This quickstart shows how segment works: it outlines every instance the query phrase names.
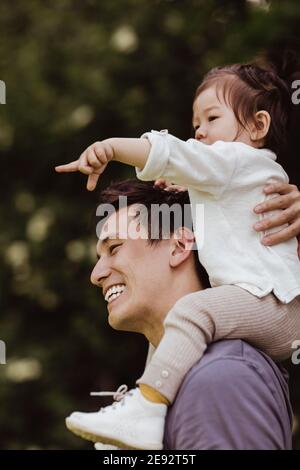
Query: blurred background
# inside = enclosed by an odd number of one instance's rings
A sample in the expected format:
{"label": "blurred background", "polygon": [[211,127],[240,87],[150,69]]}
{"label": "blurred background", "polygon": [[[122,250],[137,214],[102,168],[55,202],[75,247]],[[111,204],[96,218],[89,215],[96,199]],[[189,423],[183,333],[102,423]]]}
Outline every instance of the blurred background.
{"label": "blurred background", "polygon": [[[82,174],[59,175],[54,172],[53,166],[75,159],[91,142],[114,136],[138,137],[147,130],[165,128],[182,139],[191,137],[191,107],[194,91],[206,71],[215,65],[250,60],[263,53],[280,56],[282,49],[288,45],[299,50],[300,4],[298,0],[277,1],[215,0],[26,0],[0,0],[0,79],[6,83],[6,105],[0,105],[0,262],[0,339],[6,342],[6,365],[0,365],[0,449],[90,449],[93,445],[74,436],[65,429],[64,418],[74,409],[93,410],[100,406],[98,399],[89,397],[89,392],[95,390],[115,390],[122,382],[132,385],[142,371],[146,353],[146,342],[141,336],[116,332],[108,326],[106,308],[100,291],[90,284],[89,277],[95,258],[95,213],[99,191],[112,181],[135,176],[134,170],[116,163],[109,164],[97,192],[88,193],[85,188],[85,178]],[[300,449],[300,366],[287,365],[291,376],[290,389],[295,414],[294,447]],[[295,128],[285,166],[295,184],[300,182],[296,169],[300,156],[295,144],[297,132]]]}

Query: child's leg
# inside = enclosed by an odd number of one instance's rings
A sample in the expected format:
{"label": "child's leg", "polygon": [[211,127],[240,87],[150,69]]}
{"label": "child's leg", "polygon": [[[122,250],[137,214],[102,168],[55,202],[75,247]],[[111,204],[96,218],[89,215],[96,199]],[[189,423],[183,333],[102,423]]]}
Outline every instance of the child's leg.
{"label": "child's leg", "polygon": [[293,340],[300,339],[300,296],[288,304],[282,304],[272,293],[260,299],[240,287],[227,285],[192,293],[178,300],[164,321],[165,333],[143,375],[136,383],[146,385],[146,390],[154,389],[172,403],[183,379],[192,366],[202,357],[208,343],[226,338],[238,338],[246,340],[269,355],[276,360],[281,360],[290,356],[294,352],[291,348]]}

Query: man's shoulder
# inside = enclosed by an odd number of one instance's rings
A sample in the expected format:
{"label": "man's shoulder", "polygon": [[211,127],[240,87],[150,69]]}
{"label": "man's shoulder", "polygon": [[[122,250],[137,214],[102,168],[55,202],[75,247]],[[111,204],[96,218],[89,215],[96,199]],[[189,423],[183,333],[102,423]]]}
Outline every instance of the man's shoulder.
{"label": "man's shoulder", "polygon": [[[168,412],[165,440],[167,448],[185,449],[240,448],[257,448],[261,445],[265,448],[274,448],[272,443],[269,439],[273,431],[277,441],[275,448],[289,448],[291,416],[288,389],[288,377],[285,371],[273,362],[270,358],[247,343],[238,339],[236,340],[223,340],[209,345],[203,357],[187,374],[177,395],[175,402]],[[249,442],[249,434],[256,436],[253,442]],[[264,410],[262,422],[259,410]]]}
{"label": "man's shoulder", "polygon": [[261,352],[256,349],[244,341],[239,339],[227,340],[226,339],[212,343],[208,346],[202,358],[191,370],[189,374],[191,374],[196,371],[201,371],[205,373],[209,365],[212,367],[217,367],[220,362],[226,361],[226,363],[231,362],[235,363],[235,361],[248,361],[261,362],[265,360],[262,356]]}
{"label": "man's shoulder", "polygon": [[267,382],[278,381],[283,385],[288,382],[288,376],[286,372],[283,368],[276,364],[265,354],[244,341],[239,339],[233,340],[223,340],[210,344],[201,360],[189,371],[184,381],[183,386],[187,386],[191,382],[200,380],[202,384],[208,380],[210,385],[223,381],[225,375],[227,379],[226,385],[231,377],[236,382],[244,380],[246,375],[253,379],[257,376]]}

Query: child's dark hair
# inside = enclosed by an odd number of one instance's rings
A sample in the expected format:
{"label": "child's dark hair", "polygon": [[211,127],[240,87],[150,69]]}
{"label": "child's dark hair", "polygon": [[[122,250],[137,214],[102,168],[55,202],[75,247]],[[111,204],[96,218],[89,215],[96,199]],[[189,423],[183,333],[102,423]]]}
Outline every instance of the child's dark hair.
{"label": "child's dark hair", "polygon": [[252,120],[258,126],[258,122],[255,122],[255,112],[262,110],[269,112],[271,119],[269,131],[264,139],[263,146],[273,151],[279,156],[285,152],[288,138],[289,120],[292,107],[292,103],[291,96],[293,91],[291,85],[296,76],[295,72],[300,70],[299,59],[287,50],[280,65],[255,63],[243,64],[235,64],[228,66],[214,68],[207,73],[196,91],[194,100],[198,97],[200,93],[212,85],[216,86],[217,95],[219,98],[219,91],[223,92],[223,98],[228,105],[232,108],[239,123],[243,128],[247,128],[247,123]]}

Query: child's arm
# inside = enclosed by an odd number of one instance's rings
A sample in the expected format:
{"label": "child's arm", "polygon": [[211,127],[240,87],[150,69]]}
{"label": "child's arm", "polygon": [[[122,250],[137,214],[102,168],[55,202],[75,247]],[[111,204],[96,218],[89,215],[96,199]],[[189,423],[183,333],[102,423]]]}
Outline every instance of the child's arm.
{"label": "child's arm", "polygon": [[238,149],[236,147],[236,143],[225,143],[220,141],[210,146],[193,139],[186,141],[181,140],[164,131],[153,131],[143,135],[141,139],[112,138],[93,144],[85,150],[79,159],[66,165],[57,166],[55,171],[62,172],[79,171],[89,176],[87,189],[91,190],[95,188],[100,175],[110,160],[114,160],[135,166],[138,178],[145,181],[150,181],[160,178],[164,178],[173,182],[178,185],[193,189],[205,191],[219,197],[230,181],[236,167]]}

